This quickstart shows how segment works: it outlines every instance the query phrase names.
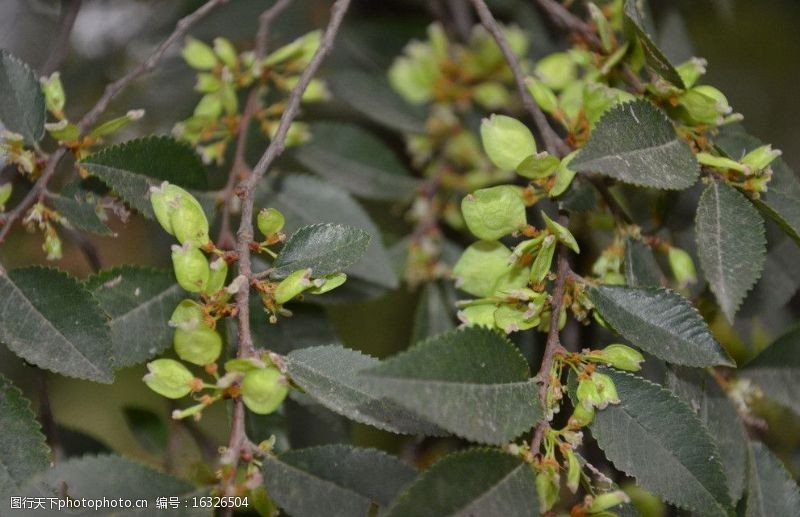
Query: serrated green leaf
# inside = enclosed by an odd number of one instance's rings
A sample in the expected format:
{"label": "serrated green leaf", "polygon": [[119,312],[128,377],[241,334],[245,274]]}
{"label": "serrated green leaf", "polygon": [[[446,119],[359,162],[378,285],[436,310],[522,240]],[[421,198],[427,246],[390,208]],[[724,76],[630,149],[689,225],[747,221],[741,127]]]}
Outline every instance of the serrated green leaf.
{"label": "serrated green leaf", "polygon": [[715,442],[720,453],[720,459],[726,475],[729,494],[733,502],[739,501],[744,489],[747,460],[746,446],[748,439],[743,423],[731,401],[713,377],[703,370],[683,367],[672,367],[667,370],[666,386],[681,399],[687,403],[704,424]]}
{"label": "serrated green leaf", "polygon": [[686,404],[668,391],[655,384],[635,376],[603,367],[602,371],[613,378],[621,403],[598,411],[590,427],[592,435],[616,468],[635,478],[638,484],[670,503],[700,515],[727,517],[731,504],[718,450],[701,421]]}
{"label": "serrated green leaf", "polygon": [[632,287],[656,287],[661,286],[662,273],[649,246],[641,241],[630,238],[625,240],[624,270],[627,284]]}
{"label": "serrated green leaf", "polygon": [[355,125],[338,123],[320,122],[312,126],[312,141],[296,150],[295,157],[300,163],[312,171],[353,194],[364,198],[385,201],[405,201],[410,199],[420,185],[420,181],[410,177],[409,172],[396,156],[392,150],[376,137]]}
{"label": "serrated green leaf", "polygon": [[451,454],[438,462],[425,472],[400,496],[387,513],[387,517],[442,517],[496,515],[506,517],[531,517],[538,514],[539,505],[535,488],[535,477],[533,468],[514,456],[495,450],[487,449],[473,449]]}
{"label": "serrated green leaf", "polygon": [[326,224],[316,224],[302,227],[290,235],[275,261],[270,276],[274,278],[284,278],[294,271],[311,267],[313,277],[320,277],[341,271],[355,263],[361,258],[369,245],[370,237],[368,233],[361,229],[342,225]]}
{"label": "serrated green leaf", "polygon": [[741,376],[751,379],[761,387],[765,394],[800,415],[800,326],[797,326],[777,339],[750,362],[741,369]]}
{"label": "serrated green leaf", "polygon": [[702,367],[720,365],[735,366],[725,349],[717,342],[696,309],[684,298],[670,289],[660,288],[638,288],[605,285],[589,289],[589,297],[602,317],[620,334],[642,349],[673,364]]}
{"label": "serrated green leaf", "polygon": [[142,447],[153,454],[159,454],[163,453],[167,446],[168,438],[168,429],[163,419],[156,413],[148,409],[130,406],[126,406],[122,408],[126,423],[131,432]]}
{"label": "serrated green leaf", "polygon": [[373,449],[358,448],[347,445],[329,445],[317,447],[288,451],[276,457],[266,457],[263,471],[265,485],[271,497],[289,514],[307,517],[335,515],[339,517],[364,517],[375,509],[387,507],[403,487],[413,480],[415,473],[414,469],[386,453]]}
{"label": "serrated green leaf", "polygon": [[537,384],[531,379],[528,364],[516,348],[502,336],[484,327],[468,327],[461,330],[450,332],[419,343],[408,350],[374,367],[361,372],[371,389],[446,430],[470,440],[492,444],[503,444],[515,438],[535,425],[542,417]]}
{"label": "serrated green leaf", "polygon": [[439,435],[444,433],[435,426],[426,422],[393,402],[371,391],[365,381],[357,374],[364,369],[376,366],[380,363],[378,359],[335,345],[304,348],[291,352],[286,358],[290,378],[318,403],[335,412],[343,415],[353,420],[395,433],[425,435]]}
{"label": "serrated green leaf", "polygon": [[641,46],[648,64],[652,68],[662,77],[676,86],[681,89],[685,88],[684,82],[673,65],[645,30],[643,19],[635,0],[626,0],[624,6],[625,21],[635,34]]}
{"label": "serrated green leaf", "polygon": [[87,279],[85,285],[108,316],[114,352],[114,365],[119,368],[139,363],[153,357],[171,346],[173,330],[167,324],[174,309],[185,296],[183,289],[178,286],[171,272],[130,265],[119,267],[101,272]]}
{"label": "serrated green leaf", "polygon": [[800,261],[800,249],[793,239],[782,235],[783,239],[771,246],[767,254],[763,271],[761,278],[753,289],[747,296],[740,310],[742,315],[746,317],[756,314],[766,315],[777,309],[782,308],[792,297],[800,287],[800,268],[795,267]]}
{"label": "serrated green leaf", "polygon": [[16,387],[4,377],[0,376],[0,441],[0,502],[5,501],[8,496],[18,495],[20,487],[33,476],[48,468],[50,454],[40,427],[31,408],[30,403]]}
{"label": "serrated green leaf", "polygon": [[[318,223],[336,223],[362,229],[370,235],[371,239],[362,259],[345,270],[348,275],[383,288],[394,289],[399,283],[386,250],[382,244],[380,231],[361,206],[344,190],[320,179],[307,176],[292,175],[273,182],[262,182],[257,195],[261,206],[274,206],[286,215],[287,225],[284,231],[291,232],[304,225]],[[354,282],[349,281],[343,286],[329,294],[334,295]]]}
{"label": "serrated green leaf", "polygon": [[74,278],[63,272],[53,269],[38,267],[28,267],[0,273],[0,299],[5,300],[0,310],[0,341],[25,360],[40,367],[68,376],[108,383],[113,380],[111,335],[110,330],[102,311],[90,294]]}
{"label": "serrated green leaf", "polygon": [[[211,511],[207,508],[195,508],[181,504],[179,509],[156,510],[155,498],[176,496],[191,501],[191,495],[197,495],[195,487],[184,481],[130,460],[114,455],[101,455],[71,459],[58,464],[52,469],[35,478],[24,487],[20,495],[27,497],[55,497],[58,493],[74,499],[114,500],[121,499],[135,501],[139,499],[147,500],[147,508],[87,508],[75,511],[72,515],[140,516],[147,517],[155,515],[186,516],[209,516]],[[64,515],[56,509],[50,510],[48,501],[44,510],[37,510],[37,516]]]}
{"label": "serrated green leaf", "polygon": [[[795,173],[781,157],[771,163],[773,174],[767,186],[767,191],[761,194],[760,198],[755,202],[759,208],[782,227],[787,234],[800,244],[800,181]],[[723,131],[715,141],[718,146],[732,158],[737,159],[763,144],[760,140],[741,131],[732,129],[727,131]]]}
{"label": "serrated green leaf", "polygon": [[61,215],[66,218],[71,226],[78,230],[105,236],[114,234],[104,223],[98,214],[94,194],[82,189],[79,182],[74,182],[62,188],[59,194],[54,194],[48,199],[55,210]]}
{"label": "serrated green leaf", "polygon": [[763,444],[759,442],[751,442],[749,449],[748,488],[745,517],[764,517],[800,515],[800,490],[791,475],[777,457]]}
{"label": "serrated green leaf", "polygon": [[663,112],[646,100],[638,100],[615,106],[607,111],[598,122],[588,142],[570,163],[571,167],[580,172],[596,172],[630,184],[667,190],[686,189],[695,183],[699,175],[700,167],[687,143],[678,137],[672,124]]}
{"label": "serrated green leaf", "polygon": [[128,141],[124,143],[106,148],[83,159],[80,165],[99,178],[122,197],[131,206],[150,219],[155,218],[149,199],[149,188],[166,181],[188,189],[202,190],[206,188],[206,174],[203,164],[192,148],[169,137],[152,136]]}
{"label": "serrated green leaf", "polygon": [[4,49],[0,49],[0,120],[7,130],[23,135],[28,144],[41,140],[44,135],[45,111],[45,100],[38,81],[34,72],[28,65]]}
{"label": "serrated green leaf", "polygon": [[424,109],[409,104],[393,90],[386,79],[378,74],[350,70],[338,73],[328,80],[334,95],[365,116],[378,123],[401,132],[416,133],[424,133],[426,114]]}
{"label": "serrated green leaf", "polygon": [[734,317],[746,294],[756,283],[762,272],[766,254],[766,239],[764,233],[764,222],[758,212],[743,195],[725,183],[715,181],[707,187],[701,196],[697,210],[696,223],[696,239],[700,264],[722,310],[729,321],[733,322]]}

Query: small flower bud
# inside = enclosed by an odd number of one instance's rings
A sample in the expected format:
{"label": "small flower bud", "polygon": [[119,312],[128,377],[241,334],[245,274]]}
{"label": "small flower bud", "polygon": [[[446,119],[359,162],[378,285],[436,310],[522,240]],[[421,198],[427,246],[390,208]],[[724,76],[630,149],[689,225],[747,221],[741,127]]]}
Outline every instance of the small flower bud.
{"label": "small flower bud", "polygon": [[689,253],[682,249],[670,245],[668,252],[668,261],[673,274],[680,287],[684,287],[697,282],[697,275],[694,263]]}
{"label": "small flower bud", "polygon": [[41,86],[45,99],[45,103],[48,110],[58,118],[63,117],[63,110],[66,101],[66,97],[60,77],[59,72],[55,72],[49,77],[40,79]]}
{"label": "small flower bud", "polygon": [[310,281],[312,269],[301,269],[293,272],[284,279],[277,287],[274,293],[276,303],[283,305],[314,285]]}
{"label": "small flower bud", "polygon": [[556,239],[554,235],[549,235],[542,241],[542,245],[531,266],[530,275],[531,282],[536,283],[541,283],[546,277],[550,270],[556,246]]}
{"label": "small flower bud", "polygon": [[548,229],[560,242],[572,250],[576,253],[581,253],[577,242],[575,238],[567,228],[549,218],[544,211],[541,211],[542,217]]}
{"label": "small flower bud", "polygon": [[233,44],[227,39],[222,37],[218,37],[213,40],[213,50],[217,57],[226,65],[231,68],[234,68],[238,62],[238,54]]}
{"label": "small flower bud", "polygon": [[521,189],[507,184],[478,190],[462,199],[461,207],[463,216],[469,230],[477,237],[484,240],[494,240],[518,230],[527,224],[524,201],[521,196]]}
{"label": "small flower bud", "polygon": [[529,91],[537,104],[544,111],[548,113],[555,113],[558,109],[558,98],[552,90],[542,82],[533,77],[526,77],[525,83]]}
{"label": "small flower bud", "polygon": [[182,246],[172,245],[172,261],[175,274],[178,282],[181,287],[190,292],[201,292],[205,290],[209,279],[210,271],[207,259],[199,249],[192,247],[188,242]]}
{"label": "small flower bud", "polygon": [[187,331],[192,330],[204,325],[204,314],[201,306],[193,300],[187,299],[183,299],[178,305],[173,312],[168,323],[171,327],[182,329]]}
{"label": "small flower bud", "polygon": [[723,120],[724,116],[730,114],[732,111],[727,99],[722,92],[712,86],[702,85],[690,89],[681,94],[678,100],[680,105],[684,107],[691,120],[696,123],[715,126],[720,124]]}
{"label": "small flower bud", "polygon": [[495,323],[494,314],[497,309],[495,305],[486,303],[488,304],[473,305],[460,310],[457,315],[458,319],[465,325],[470,326],[479,326],[494,327]]}
{"label": "small flower bud", "polygon": [[597,387],[591,377],[579,381],[576,393],[579,403],[586,409],[592,409],[600,406],[602,400]]}
{"label": "small flower bud", "polygon": [[644,362],[644,357],[641,353],[634,349],[625,345],[619,344],[611,344],[600,350],[591,351],[586,358],[592,361],[600,362],[616,368],[628,371],[639,371],[641,368],[641,363]]}
{"label": "small flower bud", "polygon": [[712,167],[722,171],[733,170],[744,173],[748,171],[748,168],[741,163],[723,156],[719,156],[704,152],[696,153],[696,160],[702,165]]}
{"label": "small flower bud", "polygon": [[274,367],[248,371],[241,383],[242,398],[246,406],[256,414],[268,414],[275,411],[283,401],[288,393],[288,386],[285,377]]}
{"label": "small flower bud", "polygon": [[745,165],[756,171],[764,169],[783,153],[779,150],[772,149],[771,145],[763,145],[750,152],[743,157],[740,162]]}
{"label": "small flower bud", "polygon": [[0,212],[5,211],[5,205],[11,197],[13,189],[12,183],[11,182],[0,185]]}
{"label": "small flower bud", "polygon": [[604,493],[596,496],[593,498],[591,503],[588,508],[588,513],[595,513],[604,511],[620,504],[629,502],[629,497],[622,490],[616,490],[616,491]]}
{"label": "small flower bud", "polygon": [[60,142],[67,142],[77,140],[80,135],[80,130],[75,124],[71,124],[68,120],[64,119],[56,123],[46,123],[45,128],[52,137]]}
{"label": "small flower bud", "polygon": [[45,235],[45,239],[42,248],[46,255],[46,259],[50,261],[56,260],[60,260],[63,256],[62,242],[56,233],[52,232]]}
{"label": "small flower bud", "polygon": [[576,429],[588,426],[593,420],[595,412],[594,407],[587,408],[581,403],[576,405],[570,418],[568,423],[571,428]]}
{"label": "small flower bud", "polygon": [[540,472],[536,475],[535,484],[539,502],[539,514],[545,514],[558,502],[559,490],[559,484],[557,479],[558,475],[544,472]]}
{"label": "small flower bud", "polygon": [[595,384],[599,399],[599,404],[595,405],[600,409],[604,409],[609,404],[616,404],[620,403],[615,384],[612,379],[608,375],[597,372],[594,372],[591,377],[592,382]]}
{"label": "small flower bud", "polygon": [[210,263],[209,268],[210,272],[208,282],[205,291],[206,293],[211,294],[215,293],[224,287],[228,272],[228,263],[221,257],[217,257]]}
{"label": "small flower bud", "polygon": [[186,43],[181,52],[183,57],[190,67],[199,70],[208,70],[214,68],[218,63],[217,57],[211,47],[204,43],[196,39],[190,37],[186,39]]}
{"label": "small flower bud", "polygon": [[192,391],[192,386],[194,377],[190,371],[182,364],[176,360],[168,359],[157,359],[147,364],[148,372],[142,379],[150,389],[163,396],[172,399],[177,399],[187,395]]}
{"label": "small flower bud", "polygon": [[222,347],[222,339],[218,332],[210,328],[203,326],[199,326],[192,330],[184,330],[178,327],[175,331],[173,339],[173,343],[175,351],[179,358],[190,363],[200,366],[214,363],[220,355]]}
{"label": "small flower bud", "polygon": [[513,118],[502,115],[492,115],[491,117],[483,120],[480,129],[483,147],[492,163],[500,169],[506,171],[512,171],[527,157],[536,153],[536,143],[531,132],[524,124]]}
{"label": "small flower bud", "polygon": [[170,211],[169,216],[170,224],[176,238],[181,244],[189,244],[194,247],[200,247],[210,243],[209,232],[209,225],[204,210],[197,200],[189,193],[185,191],[174,198],[174,209]]}
{"label": "small flower bud", "polygon": [[280,231],[284,227],[285,221],[284,215],[278,210],[274,208],[265,208],[258,213],[257,220],[257,225],[261,233],[268,238]]}
{"label": "small flower bud", "polygon": [[[307,291],[311,294],[320,295],[328,292],[344,284],[347,279],[347,275],[344,273],[334,273],[323,278],[315,279],[312,283],[315,285]],[[319,285],[316,284],[320,281]]]}
{"label": "small flower bud", "polygon": [[542,152],[530,156],[524,159],[516,168],[517,173],[524,177],[535,179],[540,178],[545,178],[549,176],[556,170],[560,163],[560,160],[546,152]]}
{"label": "small flower bud", "polygon": [[115,118],[101,124],[93,129],[89,134],[91,138],[96,139],[115,133],[132,122],[140,119],[144,116],[145,111],[141,109],[137,110],[130,110],[123,116]]}
{"label": "small flower bud", "polygon": [[701,58],[693,57],[688,61],[677,66],[676,69],[683,82],[687,89],[693,87],[699,78],[706,73],[707,60]]}
{"label": "small flower bud", "polygon": [[571,449],[566,451],[567,467],[567,487],[572,493],[576,493],[578,489],[582,470],[579,461],[574,453]]}

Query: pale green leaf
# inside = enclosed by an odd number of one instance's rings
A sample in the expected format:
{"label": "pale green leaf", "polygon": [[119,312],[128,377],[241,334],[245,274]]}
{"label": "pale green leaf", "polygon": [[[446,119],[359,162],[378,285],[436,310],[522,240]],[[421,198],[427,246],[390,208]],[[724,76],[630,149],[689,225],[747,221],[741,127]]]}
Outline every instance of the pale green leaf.
{"label": "pale green leaf", "polygon": [[496,450],[486,449],[473,449],[450,454],[438,462],[425,472],[400,496],[387,513],[387,517],[463,517],[496,515],[506,517],[531,517],[539,515],[539,506],[535,486],[535,474],[533,468],[516,457]]}
{"label": "pale green leaf", "polygon": [[629,184],[668,190],[688,188],[696,182],[700,171],[700,167],[687,143],[677,135],[671,122],[662,111],[646,100],[638,100],[615,106],[607,111],[598,122],[587,144],[571,162],[570,166],[580,172],[596,172]]}
{"label": "pale green leaf", "polygon": [[8,130],[22,135],[28,144],[41,140],[44,135],[45,111],[45,100],[38,81],[34,72],[28,65],[4,49],[0,49],[0,122]]}
{"label": "pale green leaf", "polygon": [[376,366],[361,372],[362,376],[370,380],[368,386],[376,393],[380,394],[450,432],[473,441],[492,444],[502,444],[517,437],[534,426],[542,417],[537,384],[531,379],[528,364],[514,345],[501,335],[483,327],[469,327],[431,338]]}
{"label": "pale green leaf", "polygon": [[751,442],[749,449],[748,487],[745,517],[767,517],[800,515],[800,490],[791,475],[777,457],[763,444],[759,442]]}
{"label": "pale green leaf", "polygon": [[695,308],[683,297],[671,290],[663,288],[638,288],[604,285],[588,290],[589,297],[602,317],[620,334],[642,349],[668,362],[679,365],[703,367],[718,365],[734,366],[732,359],[716,340]]}
{"label": "pale green leaf", "polygon": [[13,352],[34,365],[68,376],[108,383],[113,380],[111,335],[109,327],[102,311],[90,293],[83,288],[76,279],[63,272],[54,269],[38,267],[30,267],[0,273],[0,299],[4,300],[0,308],[0,341],[8,346]]}
{"label": "pale green leaf", "polygon": [[362,517],[377,509],[387,507],[404,486],[413,480],[415,473],[414,469],[386,453],[373,449],[358,448],[346,445],[328,445],[284,452],[276,457],[269,456],[265,461],[263,471],[265,485],[270,495],[288,514],[306,517],[329,517],[333,515],[340,517]]}
{"label": "pale green leaf", "polygon": [[758,212],[744,196],[732,187],[722,182],[715,181],[707,187],[701,196],[697,210],[696,223],[696,235],[699,260],[704,273],[725,316],[732,322],[737,311],[746,294],[756,283],[762,272],[764,266],[766,251],[766,239],[764,233],[764,222]]}

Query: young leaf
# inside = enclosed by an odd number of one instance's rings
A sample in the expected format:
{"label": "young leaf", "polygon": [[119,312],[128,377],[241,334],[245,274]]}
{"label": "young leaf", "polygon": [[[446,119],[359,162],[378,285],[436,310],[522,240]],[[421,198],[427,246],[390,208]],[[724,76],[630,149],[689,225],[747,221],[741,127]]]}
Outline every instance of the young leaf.
{"label": "young leaf", "polygon": [[108,383],[113,380],[110,330],[101,309],[88,291],[84,290],[77,280],[65,273],[54,269],[38,267],[30,267],[0,273],[0,299],[5,300],[0,309],[0,342],[4,343],[15,353],[27,361],[40,367],[68,376]]}
{"label": "young leaf", "polygon": [[45,111],[45,100],[38,81],[34,72],[28,65],[4,49],[0,49],[0,121],[8,130],[22,135],[28,144],[41,140],[44,135]]}
{"label": "young leaf", "polygon": [[438,462],[420,476],[396,501],[387,513],[387,517],[426,517],[500,515],[505,517],[530,516],[538,513],[539,505],[535,488],[535,475],[532,467],[513,456],[493,449],[472,449],[451,454]]}
{"label": "young leaf", "polygon": [[744,366],[741,372],[742,376],[751,379],[761,387],[766,395],[774,399],[800,415],[800,326],[797,326],[776,340],[764,350],[753,360]]}
{"label": "young leaf", "polygon": [[290,378],[318,403],[335,412],[343,415],[353,420],[395,433],[425,435],[440,435],[444,433],[435,426],[423,421],[395,403],[377,395],[369,390],[367,383],[357,374],[362,370],[378,365],[380,361],[357,351],[347,349],[337,345],[302,348],[289,353],[286,359]]}
{"label": "young leaf", "polygon": [[[382,243],[380,230],[360,205],[344,190],[321,179],[308,176],[292,175],[273,182],[263,182],[257,193],[257,199],[263,199],[262,206],[274,206],[283,212],[287,219],[287,227],[283,231],[290,232],[305,224],[324,223],[336,223],[361,229],[367,232],[371,238],[362,259],[348,268],[345,272],[354,279],[364,280],[379,287],[391,289],[398,286],[398,279],[391,265],[388,254]],[[348,287],[353,281],[348,281],[344,286],[330,293],[326,297]]]}
{"label": "young leaf", "polygon": [[[143,465],[115,455],[99,455],[68,460],[58,464],[52,469],[35,478],[24,487],[20,495],[27,497],[52,497],[63,492],[65,496],[75,499],[124,499],[129,500],[145,499],[149,506],[145,509],[127,508],[117,508],[112,514],[122,516],[150,516],[154,515],[175,516],[192,516],[208,515],[207,509],[186,508],[182,504],[180,510],[156,510],[155,498],[175,496],[191,497],[194,493],[195,487],[184,481]],[[36,515],[61,515],[54,509],[51,513],[41,512]]]}
{"label": "young leaf", "polygon": [[751,442],[749,448],[748,489],[745,517],[763,517],[800,515],[800,490],[791,475],[777,457],[763,444],[759,442]]}
{"label": "young leaf", "polygon": [[649,246],[639,240],[628,238],[625,243],[625,252],[623,265],[627,284],[632,287],[657,287],[661,286],[662,273]]}
{"label": "young leaf", "polygon": [[638,484],[670,503],[699,515],[727,517],[731,504],[719,453],[703,424],[687,405],[668,391],[642,378],[603,367],[603,371],[614,380],[621,403],[596,412],[595,417],[590,429],[599,446],[618,469],[635,478]]}
{"label": "young leaf", "polygon": [[400,491],[413,480],[415,473],[414,469],[386,453],[373,449],[358,448],[346,445],[329,445],[288,451],[275,457],[268,456],[264,463],[264,483],[270,495],[288,514],[312,517],[317,516],[323,517],[331,515],[361,517],[369,514],[377,508],[386,508]]}
{"label": "young leaf", "polygon": [[18,495],[20,487],[33,476],[48,468],[50,454],[40,427],[31,408],[30,403],[10,381],[0,375],[0,432],[0,504],[4,504],[3,508],[7,508],[4,502],[8,496]]}
{"label": "young leaf", "polygon": [[666,386],[691,407],[706,427],[717,445],[722,465],[726,475],[729,493],[733,502],[739,501],[744,489],[747,460],[746,446],[748,439],[743,423],[731,401],[715,379],[704,370],[682,367],[672,367],[667,370]]}
{"label": "young leaf", "polygon": [[701,170],[687,143],[677,135],[669,119],[656,107],[647,100],[638,100],[615,106],[607,111],[598,122],[587,144],[570,163],[570,167],[580,172],[597,172],[629,184],[668,190],[685,189],[694,184]]}
{"label": "young leaf", "polygon": [[604,285],[589,290],[589,297],[602,317],[620,334],[644,350],[673,364],[702,367],[718,365],[734,366],[732,359],[712,335],[702,318],[688,300],[673,291],[663,288],[636,288]]}
{"label": "young leaf", "polygon": [[176,283],[173,276],[170,272],[131,265],[119,267],[101,272],[87,279],[84,286],[94,297],[110,319],[111,336],[114,352],[114,364],[117,368],[136,364],[145,361],[171,346],[173,330],[166,324],[175,307],[186,294]]}
{"label": "young leaf", "polygon": [[206,175],[204,167],[200,159],[190,147],[169,137],[151,136],[130,141],[104,149],[83,159],[79,164],[93,174],[114,190],[129,204],[145,216],[152,219],[154,215],[149,199],[149,188],[166,181],[188,189],[202,190],[206,188]]}
{"label": "young leaf", "polygon": [[503,444],[515,438],[536,424],[542,417],[537,385],[530,378],[530,372],[526,361],[516,348],[505,338],[487,328],[469,327],[431,338],[414,346],[407,351],[361,372],[362,376],[370,380],[369,385],[371,389],[446,430],[470,440],[490,444]]}
{"label": "young leaf", "polygon": [[298,149],[295,155],[296,159],[307,168],[357,196],[382,201],[405,201],[412,197],[421,182],[409,176],[408,171],[390,148],[377,138],[355,125],[323,122],[312,125],[313,138],[309,143]]}
{"label": "young leaf", "polygon": [[392,89],[387,80],[379,74],[361,72],[353,70],[336,73],[330,80],[330,86],[335,96],[375,122],[404,133],[423,133],[425,129],[426,112],[422,108],[410,105]]}
{"label": "young leaf", "polygon": [[743,195],[725,183],[715,181],[707,187],[701,196],[697,210],[696,225],[696,235],[700,264],[723,312],[729,321],[733,322],[734,316],[746,294],[760,277],[764,265],[766,252],[766,239],[764,233],[764,222],[758,212]]}
{"label": "young leaf", "polygon": [[317,224],[300,228],[289,237],[274,263],[272,272],[270,276],[274,278],[284,278],[294,271],[302,269],[311,268],[313,277],[320,277],[343,270],[361,259],[369,244],[370,238],[369,234],[363,230],[342,225],[326,224]]}
{"label": "young leaf", "polygon": [[626,25],[630,28],[635,35],[641,46],[648,64],[652,68],[662,77],[679,88],[684,89],[685,85],[681,77],[673,65],[645,30],[642,15],[637,6],[635,0],[625,0],[624,11]]}

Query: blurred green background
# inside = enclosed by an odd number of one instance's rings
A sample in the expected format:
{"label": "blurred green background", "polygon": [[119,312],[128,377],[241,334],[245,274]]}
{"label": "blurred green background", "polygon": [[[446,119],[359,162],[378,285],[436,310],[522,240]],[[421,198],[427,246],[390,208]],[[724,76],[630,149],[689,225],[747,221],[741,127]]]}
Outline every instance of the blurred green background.
{"label": "blurred green background", "polygon": [[[800,3],[796,0],[663,0],[651,2],[660,38],[671,57],[680,60],[696,54],[709,60],[706,82],[724,90],[735,110],[744,114],[749,132],[783,150],[787,162],[800,171],[800,102],[796,101],[800,72],[796,59],[800,52]],[[142,58],[171,31],[176,20],[203,2],[195,1],[85,0],[70,43],[70,51],[61,73],[69,99],[67,112],[76,119],[94,102],[106,84]],[[64,430],[61,436],[74,441],[75,450],[98,450],[104,446],[149,462],[160,461],[157,453],[164,444],[158,430],[149,436],[156,444],[137,439],[125,419],[124,407],[150,408],[166,421],[171,409],[165,400],[146,389],[140,381],[144,367],[122,370],[111,387],[49,375],[47,381],[56,421],[65,428],[85,434],[77,438]],[[326,69],[355,66],[381,74],[410,39],[422,34],[432,19],[425,1],[358,0]],[[409,345],[416,294],[403,287],[371,302],[333,306],[326,309],[342,344],[384,357]],[[175,122],[189,116],[199,96],[192,89],[195,77],[173,49],[158,71],[138,81],[112,105],[109,115],[144,107],[148,116],[119,135],[120,141],[149,133],[168,134]],[[3,0],[0,4],[0,45],[37,67],[48,54],[58,14],[58,2],[42,0]],[[119,238],[91,237],[99,249],[104,268],[129,262],[168,267],[169,241],[156,225],[134,217],[127,225],[115,224]],[[272,2],[261,0],[232,0],[196,27],[192,35],[207,41],[222,34],[242,48],[251,47],[258,14]],[[326,23],[329,1],[300,0],[272,27],[272,47]],[[45,262],[40,238],[16,230],[0,250],[0,260],[6,267]],[[2,347],[0,351],[0,372],[11,377],[34,401],[38,400],[40,377]],[[228,425],[223,408],[217,407],[199,423],[213,446],[226,442]],[[499,0],[491,3],[506,20],[530,26],[532,1]],[[190,438],[190,430],[179,427],[173,463],[191,468],[201,452]],[[358,425],[352,431],[358,441],[399,451],[404,443]],[[396,212],[376,205],[367,207],[392,238],[406,229]],[[776,442],[786,456],[796,455],[797,425],[788,415],[777,414],[785,423]],[[65,242],[65,259],[57,265],[81,277],[91,273],[88,265],[71,244]],[[334,101],[314,114],[322,118],[348,117],[353,113]],[[210,175],[214,184],[223,183],[225,171],[212,169]],[[266,146],[255,142],[251,161]],[[784,328],[765,329],[765,340]],[[349,432],[332,427],[321,432]],[[532,48],[533,54],[543,54],[543,49]],[[800,457],[792,458],[795,468],[800,462]],[[89,443],[87,436],[101,443]]]}

